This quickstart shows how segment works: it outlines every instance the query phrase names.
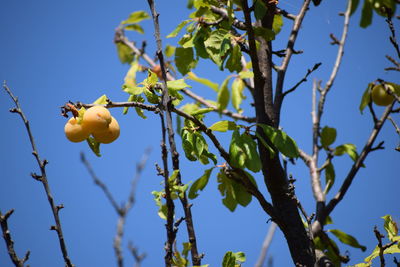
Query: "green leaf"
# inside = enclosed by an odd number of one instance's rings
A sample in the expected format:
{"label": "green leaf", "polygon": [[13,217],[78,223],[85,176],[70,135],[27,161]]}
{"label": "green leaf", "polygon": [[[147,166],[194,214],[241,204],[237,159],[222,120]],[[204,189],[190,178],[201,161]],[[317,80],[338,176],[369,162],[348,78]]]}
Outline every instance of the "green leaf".
{"label": "green leaf", "polygon": [[360,25],[362,28],[366,28],[367,27],[371,24],[373,15],[372,8],[373,7],[371,1],[369,0],[364,0],[364,4],[362,10]]}
{"label": "green leaf", "polygon": [[363,111],[368,104],[370,103],[371,99],[371,92],[374,85],[373,83],[369,83],[366,89],[363,94],[359,108],[360,112],[363,113]]}
{"label": "green leaf", "polygon": [[151,192],[154,197],[154,201],[155,201],[157,206],[159,207],[158,212],[159,217],[165,220],[167,219],[167,207],[166,205],[162,203],[163,195],[164,195],[164,191],[153,191]]}
{"label": "green leaf", "polygon": [[243,133],[241,137],[243,143],[244,149],[246,156],[245,164],[246,168],[247,168],[255,173],[260,171],[261,169],[261,162],[257,149],[257,145],[256,143],[250,135],[246,133]]}
{"label": "green leaf", "polygon": [[275,14],[274,16],[273,27],[272,27],[275,34],[276,35],[280,33],[278,32],[280,32],[283,25],[283,16],[280,14]]}
{"label": "green leaf", "polygon": [[339,156],[340,156],[346,153],[347,154],[348,154],[353,161],[356,161],[358,157],[357,151],[356,150],[356,146],[353,144],[344,144],[335,148],[334,155]]}
{"label": "green leaf", "polygon": [[257,20],[261,20],[265,15],[267,11],[267,7],[264,3],[264,2],[260,0],[256,0],[254,4],[254,13],[255,17]]}
{"label": "green leaf", "polygon": [[197,160],[195,156],[193,155],[194,153],[194,148],[192,144],[193,137],[193,133],[192,133],[188,131],[184,130],[182,134],[182,147],[185,153],[186,158],[190,160],[191,161],[195,161]]}
{"label": "green leaf", "polygon": [[226,54],[230,48],[230,43],[229,32],[225,29],[220,28],[222,29],[218,29],[211,32],[209,38],[204,41],[205,48],[209,56],[214,62],[216,64],[222,69],[223,63],[226,58]]}
{"label": "green leaf", "polygon": [[331,128],[327,126],[326,126],[322,129],[321,134],[321,142],[322,146],[326,149],[333,143],[334,143],[336,139],[337,133],[335,128]]}
{"label": "green leaf", "polygon": [[151,17],[144,11],[137,11],[132,13],[131,13],[129,17],[125,20],[120,23],[124,25],[126,24],[130,24],[137,23],[143,20],[148,19]]}
{"label": "green leaf", "polygon": [[217,176],[217,180],[219,184],[218,186],[218,190],[219,190],[222,196],[224,196],[224,197],[222,201],[225,206],[232,212],[236,209],[237,205],[237,201],[234,199],[233,194],[233,190],[231,182],[226,176],[223,172],[222,168],[221,170]]}
{"label": "green leaf", "polygon": [[233,81],[232,86],[232,97],[231,95],[232,103],[233,107],[239,112],[242,112],[242,110],[240,107],[241,104],[243,99],[245,99],[243,92],[245,85],[242,79],[241,78],[237,78]]}
{"label": "green leaf", "polygon": [[256,135],[258,139],[264,146],[269,151],[270,157],[271,158],[275,157],[275,152],[264,139],[258,132],[255,132]]}
{"label": "green leaf", "polygon": [[[140,107],[135,107],[135,110],[137,114],[138,115],[142,118],[144,119],[148,118],[144,115],[144,113],[143,109],[139,108]],[[139,95],[130,95],[134,98],[133,99],[132,101],[141,102],[139,103],[144,103],[144,101],[145,101],[143,97]]]}
{"label": "green leaf", "polygon": [[360,248],[363,251],[367,250],[366,249],[366,247],[359,244],[357,240],[352,236],[341,231],[341,230],[336,229],[327,230],[333,234],[343,243],[356,248]]}
{"label": "green leaf", "polygon": [[98,105],[103,105],[107,104],[107,99],[108,99],[106,95],[104,93],[103,95],[93,102],[93,104]]}
{"label": "green leaf", "polygon": [[351,0],[351,6],[350,15],[354,14],[354,13],[356,10],[359,4],[359,0]]}
{"label": "green leaf", "polygon": [[124,27],[125,30],[129,30],[138,32],[142,34],[144,34],[144,31],[142,27],[138,24],[131,24]]}
{"label": "green leaf", "polygon": [[218,84],[211,81],[207,79],[196,76],[193,72],[189,72],[187,78],[193,80],[202,84],[212,89],[217,92],[218,92],[219,85]]}
{"label": "green leaf", "polygon": [[144,91],[144,87],[136,86],[132,87],[125,87],[123,91],[132,95],[139,95],[143,93]]}
{"label": "green leaf", "polygon": [[298,148],[296,142],[289,136],[283,131],[275,128],[268,125],[262,124],[257,124],[262,127],[266,135],[277,149],[280,152],[284,155],[290,158],[297,158],[299,155]]}
{"label": "green leaf", "polygon": [[233,132],[229,150],[230,160],[230,165],[237,168],[243,168],[245,164],[246,156],[244,149],[243,143],[239,130],[235,129],[234,132]]}
{"label": "green leaf", "polygon": [[161,100],[159,96],[153,92],[146,88],[144,88],[144,91],[143,91],[147,99],[147,101],[151,103],[152,104],[159,104],[160,100]]}
{"label": "green leaf", "polygon": [[235,122],[226,120],[222,120],[224,121],[219,121],[215,123],[211,126],[208,128],[213,131],[225,132],[229,130],[233,130],[237,129],[237,126]]}
{"label": "green leaf", "polygon": [[242,79],[247,79],[252,78],[254,77],[254,73],[251,71],[242,71],[240,72],[239,73],[239,77]]}
{"label": "green leaf", "polygon": [[86,140],[90,148],[96,156],[101,157],[100,150],[100,143],[96,141],[93,137],[89,136]]}
{"label": "green leaf", "polygon": [[225,253],[222,264],[222,267],[238,267],[242,265],[238,264],[236,263],[239,262],[241,263],[246,261],[245,253],[241,252],[238,252],[234,253],[231,251],[229,251]]}
{"label": "green leaf", "polygon": [[242,55],[240,47],[237,43],[233,48],[227,61],[225,67],[231,72],[235,72],[233,71],[239,72],[242,70],[241,59]]}
{"label": "green leaf", "polygon": [[126,63],[130,63],[132,62],[134,57],[132,52],[131,48],[124,44],[125,43],[118,42],[117,44],[116,42],[117,52],[120,60],[122,64]]}
{"label": "green leaf", "polygon": [[[124,107],[123,111],[123,115],[126,115],[128,113],[129,107]],[[134,101],[134,96],[132,95],[130,95],[127,101],[127,102],[131,102]]]}
{"label": "green leaf", "polygon": [[190,88],[191,86],[185,83],[185,79],[179,79],[177,80],[167,81],[167,85],[168,89],[173,90],[181,90],[185,88]]}
{"label": "green leaf", "polygon": [[327,187],[326,190],[326,192],[330,192],[329,191],[333,185],[335,181],[335,172],[334,167],[332,163],[329,163],[325,168],[325,183]]}
{"label": "green leaf", "polygon": [[167,44],[164,52],[167,57],[172,57],[174,55],[176,47],[174,46],[168,45]]}
{"label": "green leaf", "polygon": [[214,108],[201,108],[203,109],[199,109],[192,112],[190,112],[190,115],[194,116],[197,115],[205,114],[210,112],[214,110]]}
{"label": "green leaf", "polygon": [[388,235],[389,240],[393,242],[398,234],[398,228],[396,222],[392,219],[391,215],[386,215],[382,217],[385,221],[384,223],[384,227]]}
{"label": "green leaf", "polygon": [[175,63],[178,70],[182,75],[185,75],[192,69],[196,66],[197,62],[194,58],[193,48],[187,48],[177,47],[175,51]]}
{"label": "green leaf", "polygon": [[195,132],[194,134],[193,132],[193,139],[192,143],[194,150],[195,155],[196,155],[199,159],[201,155],[202,155],[205,148],[206,142],[204,138],[199,132]]}
{"label": "green leaf", "polygon": [[254,27],[254,31],[255,35],[259,36],[265,39],[267,42],[275,39],[275,34],[273,30],[267,28],[261,27]]}
{"label": "green leaf", "polygon": [[193,183],[189,191],[188,196],[190,199],[194,199],[199,195],[198,192],[199,190],[202,191],[208,183],[210,176],[214,167],[211,168],[206,170],[205,170],[204,174]]}
{"label": "green leaf", "polygon": [[240,184],[233,181],[231,182],[232,186],[234,199],[238,202],[237,203],[244,207],[245,207],[250,203],[252,199],[252,195],[246,191],[246,189]]}
{"label": "green leaf", "polygon": [[220,111],[225,110],[229,102],[229,93],[228,84],[231,77],[229,75],[223,82],[220,87],[218,93],[217,97],[218,109]]}
{"label": "green leaf", "polygon": [[193,20],[185,20],[181,22],[170,34],[165,37],[168,38],[176,37],[183,28],[185,26],[190,22]]}

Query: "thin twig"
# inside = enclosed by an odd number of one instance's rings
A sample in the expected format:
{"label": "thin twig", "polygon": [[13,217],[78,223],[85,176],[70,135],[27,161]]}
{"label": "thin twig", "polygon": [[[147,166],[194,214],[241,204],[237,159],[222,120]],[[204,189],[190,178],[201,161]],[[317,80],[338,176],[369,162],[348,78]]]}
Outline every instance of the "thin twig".
{"label": "thin twig", "polygon": [[140,267],[141,265],[141,263],[146,256],[146,254],[145,253],[139,254],[137,250],[138,249],[133,246],[132,242],[129,242],[128,244],[128,248],[130,251],[135,260],[135,267]]}
{"label": "thin twig", "polygon": [[275,118],[279,118],[280,111],[282,104],[284,95],[283,94],[283,86],[286,72],[293,54],[294,48],[295,43],[304,18],[310,4],[311,0],[305,0],[301,8],[299,13],[294,21],[290,36],[289,37],[288,42],[286,47],[285,56],[280,67],[278,67],[277,79],[276,86],[274,102],[274,108],[276,113],[279,113]]}
{"label": "thin twig", "polygon": [[91,165],[87,160],[84,153],[82,152],[81,151],[80,156],[81,162],[84,164],[90,175],[94,183],[101,188],[103,192],[107,198],[110,202],[116,213],[119,214],[121,213],[120,209],[121,209],[119,205],[117,203],[113,196],[106,185],[98,178],[93,169]]}
{"label": "thin twig", "polygon": [[255,267],[262,267],[265,261],[266,256],[276,230],[277,226],[277,224],[276,223],[272,222],[270,226],[263,242],[260,254],[258,259],[255,265]]}
{"label": "thin twig", "polygon": [[397,56],[400,60],[400,49],[396,39],[395,30],[395,29],[390,16],[386,20],[387,24],[388,23],[389,28],[391,32],[390,41],[395,49],[397,53]]}
{"label": "thin twig", "polygon": [[8,87],[4,81],[3,87],[9,95],[15,104],[15,108],[10,109],[10,112],[18,114],[22,119],[26,129],[31,145],[32,153],[36,160],[40,170],[40,175],[33,173],[31,175],[34,179],[41,182],[44,188],[56,225],[49,228],[56,231],[59,241],[60,247],[66,266],[72,267],[73,265],[69,257],[62,230],[60,217],[59,216],[59,210],[64,206],[60,205],[56,205],[53,198],[47,178],[46,170],[47,160],[42,160],[39,155],[34,139],[33,135],[30,128],[30,124],[25,115],[19,103],[18,98],[14,96],[9,87]]}
{"label": "thin twig", "polygon": [[283,97],[284,97],[288,94],[296,90],[302,83],[306,82],[309,75],[316,70],[317,70],[322,63],[316,63],[313,67],[312,69],[307,69],[307,72],[303,78],[294,86],[290,89],[286,91],[283,93]]}
{"label": "thin twig", "polygon": [[2,214],[0,210],[0,224],[2,229],[3,237],[6,243],[8,254],[11,260],[14,264],[17,267],[23,267],[25,262],[29,259],[30,251],[28,250],[25,255],[24,258],[20,259],[17,254],[14,248],[14,242],[11,236],[11,233],[8,226],[8,219],[12,214],[14,211],[14,209],[11,209],[3,215]]}

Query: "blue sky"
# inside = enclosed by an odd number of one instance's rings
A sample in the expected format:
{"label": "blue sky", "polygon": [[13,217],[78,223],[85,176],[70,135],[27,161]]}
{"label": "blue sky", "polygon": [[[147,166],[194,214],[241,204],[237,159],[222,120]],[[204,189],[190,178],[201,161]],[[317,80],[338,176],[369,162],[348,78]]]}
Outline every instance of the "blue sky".
{"label": "blue sky", "polygon": [[[162,189],[153,164],[161,162],[159,145],[161,140],[158,117],[149,113],[146,121],[131,112],[124,117],[119,109],[110,110],[121,124],[121,136],[115,143],[102,146],[102,158],[94,156],[85,143],[71,143],[64,137],[63,128],[66,121],[61,115],[59,107],[69,100],[91,102],[104,93],[114,101],[126,101],[127,95],[120,89],[128,67],[119,62],[113,42],[114,29],[134,10],[148,10],[147,1],[52,1],[46,0],[4,1],[0,13],[0,79],[5,80],[19,98],[22,106],[30,121],[40,155],[49,160],[48,177],[56,202],[65,204],[61,216],[66,241],[72,261],[78,266],[112,266],[116,264],[111,242],[115,234],[117,217],[104,195],[92,182],[79,158],[80,151],[84,152],[96,171],[120,202],[125,200],[136,164],[147,147],[152,147],[152,153],[138,186],[137,201],[128,217],[123,247],[131,240],[143,252],[148,254],[142,266],[163,266],[163,245],[166,239],[164,223],[157,215],[157,209],[149,192]],[[17,116],[8,112],[13,104],[4,92],[0,94],[0,120],[3,125],[0,138],[2,173],[0,180],[0,209],[3,213],[12,208],[16,209],[9,222],[19,256],[31,249],[30,266],[62,266],[63,264],[55,233],[48,230],[54,222],[41,184],[30,178],[29,174],[38,170],[31,151],[23,124]],[[399,76],[382,70],[390,64],[383,56],[395,53],[388,40],[389,32],[383,19],[375,15],[373,25],[365,30],[358,26],[360,9],[352,18],[342,68],[327,101],[322,124],[337,128],[339,134],[335,144],[354,143],[360,151],[373,127],[368,111],[362,116],[358,110],[359,101],[366,85],[377,78],[399,83]],[[400,142],[393,128],[388,122],[377,140],[385,140],[385,151],[372,152],[345,198],[332,214],[335,224],[330,228],[337,228],[355,236],[371,252],[376,243],[372,230],[374,225],[383,226],[381,216],[391,214],[399,222],[398,190],[399,154],[392,149]],[[329,32],[340,37],[343,21],[337,14],[345,9],[345,1],[324,1],[319,8],[311,8],[301,29],[296,49],[304,50],[303,54],[294,56],[288,71],[285,88],[289,88],[302,78],[307,69],[319,62],[324,63],[298,90],[288,97],[283,105],[282,126],[287,133],[294,138],[302,149],[309,152],[311,147],[311,82],[314,78],[327,82],[338,49],[330,45]],[[205,253],[204,263],[219,267],[225,251],[244,251],[248,257],[245,266],[253,266],[268,228],[267,217],[255,200],[246,208],[239,207],[233,214],[222,205],[214,175],[205,191],[192,203],[199,250]],[[157,1],[163,37],[171,32],[190,12],[181,1]],[[296,179],[296,192],[309,213],[313,212],[314,204],[311,193],[308,171],[300,160],[288,169]],[[270,251],[275,266],[291,266],[288,248],[282,235],[278,230]],[[186,161],[181,153],[183,182],[195,181],[209,167]],[[208,62],[202,62],[195,72],[220,84],[227,75]],[[147,39],[147,53],[153,57],[155,52],[152,21],[142,23],[146,35],[129,35],[138,43]],[[348,157],[335,158],[337,181],[328,198],[336,191],[352,164]],[[343,252],[349,250],[352,265],[361,261],[368,255],[353,248],[341,246]],[[285,27],[274,44],[277,50],[285,46],[290,22],[285,21]],[[11,266],[4,243],[0,240],[0,266]],[[196,93],[215,98],[213,91],[189,81]],[[281,0],[281,7],[295,14],[301,4]],[[178,236],[178,245],[187,240],[185,230],[181,226]],[[218,120],[218,116],[212,116],[206,121],[209,125]],[[163,44],[175,44],[177,39],[164,39]],[[126,265],[133,262],[125,248]],[[226,146],[229,135],[220,135]],[[263,186],[258,174],[259,186]]]}

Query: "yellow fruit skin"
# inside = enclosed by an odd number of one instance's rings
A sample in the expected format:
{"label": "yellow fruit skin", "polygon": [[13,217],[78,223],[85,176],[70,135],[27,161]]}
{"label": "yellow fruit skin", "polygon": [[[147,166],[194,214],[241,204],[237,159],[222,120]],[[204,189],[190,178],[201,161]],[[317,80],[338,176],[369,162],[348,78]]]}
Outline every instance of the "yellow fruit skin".
{"label": "yellow fruit skin", "polygon": [[[376,105],[383,106],[387,106],[393,102],[394,98],[393,96],[388,94],[383,86],[384,85],[378,84],[373,87],[371,94],[372,100]],[[387,88],[393,92],[394,92],[394,88],[390,85],[386,84]]]}
{"label": "yellow fruit skin", "polygon": [[111,115],[107,108],[106,108],[102,106],[93,106],[85,111],[83,118],[83,122],[82,122],[89,131],[93,132],[105,130],[107,129],[111,121]]}
{"label": "yellow fruit skin", "polygon": [[74,118],[72,118],[68,120],[69,121],[65,124],[64,131],[66,136],[69,141],[74,142],[79,142],[83,141],[88,138],[90,134],[88,130],[81,124],[78,124],[78,121]]}
{"label": "yellow fruit skin", "polygon": [[106,130],[92,132],[93,137],[99,142],[101,143],[108,144],[114,141],[119,137],[120,133],[120,129],[119,125],[117,121],[113,116],[111,122]]}

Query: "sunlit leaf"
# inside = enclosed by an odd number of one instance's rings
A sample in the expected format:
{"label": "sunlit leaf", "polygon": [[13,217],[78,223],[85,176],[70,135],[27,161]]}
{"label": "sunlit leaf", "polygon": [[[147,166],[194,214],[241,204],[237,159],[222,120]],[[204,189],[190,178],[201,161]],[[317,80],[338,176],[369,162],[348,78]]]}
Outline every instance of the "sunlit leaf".
{"label": "sunlit leaf", "polygon": [[344,154],[348,154],[353,161],[356,161],[358,157],[357,151],[356,150],[356,146],[353,144],[344,144],[335,148],[334,153],[334,155],[339,156],[343,155]]}
{"label": "sunlit leaf", "polygon": [[284,155],[290,158],[297,158],[299,155],[298,148],[296,142],[289,136],[283,131],[275,128],[271,126],[263,124],[259,124],[263,129],[265,134],[270,140],[275,147]]}
{"label": "sunlit leaf", "polygon": [[167,45],[164,52],[167,57],[172,57],[174,55],[176,47],[171,45]]}
{"label": "sunlit leaf", "polygon": [[373,83],[369,83],[366,89],[363,94],[360,104],[359,109],[362,114],[363,112],[363,111],[368,104],[370,103],[371,99],[371,92],[372,88],[374,85]]}
{"label": "sunlit leaf", "polygon": [[239,168],[243,168],[245,164],[246,156],[244,149],[243,143],[239,130],[234,130],[232,136],[229,149],[230,160],[230,164],[234,167]]}
{"label": "sunlit leaf", "polygon": [[132,13],[131,13],[129,17],[125,20],[120,23],[123,24],[131,24],[138,23],[143,20],[148,19],[151,17],[144,11],[137,11]]}
{"label": "sunlit leaf", "polygon": [[219,85],[218,84],[211,81],[207,79],[196,76],[193,72],[189,72],[187,78],[193,80],[209,87],[215,91],[217,92],[219,87]]}
{"label": "sunlit leaf", "polygon": [[254,172],[259,172],[261,169],[261,162],[257,149],[257,145],[256,143],[250,135],[246,133],[243,133],[241,137],[243,144],[244,150],[246,155],[245,164],[246,168]]}
{"label": "sunlit leaf", "polygon": [[335,128],[330,128],[332,127],[325,126],[321,131],[321,142],[322,146],[326,149],[336,140],[337,133]]}
{"label": "sunlit leaf", "polygon": [[229,102],[229,93],[228,84],[231,77],[229,75],[223,82],[220,87],[218,93],[217,97],[218,109],[220,111],[224,110],[227,106]]}
{"label": "sunlit leaf", "polygon": [[398,228],[396,222],[392,219],[391,215],[386,215],[382,217],[385,221],[384,223],[384,227],[388,235],[388,237],[390,241],[394,241],[395,238],[398,234]]}
{"label": "sunlit leaf", "polygon": [[173,90],[181,90],[185,88],[190,88],[191,86],[187,84],[186,85],[185,79],[179,79],[177,80],[167,81],[167,85],[168,89]]}
{"label": "sunlit leaf", "polygon": [[231,121],[223,120],[224,121],[219,121],[215,123],[211,126],[208,128],[213,131],[225,132],[229,130],[233,130],[237,129],[237,126],[235,122]]}
{"label": "sunlit leaf", "polygon": [[92,151],[96,156],[101,157],[100,150],[100,143],[96,141],[93,137],[89,136],[86,140],[89,146]]}
{"label": "sunlit leaf", "polygon": [[197,62],[194,58],[193,48],[187,48],[177,47],[175,51],[175,63],[177,67],[179,72],[183,75],[187,74],[188,72],[196,66]]}
{"label": "sunlit leaf", "polygon": [[214,167],[206,170],[205,170],[204,174],[194,182],[190,188],[188,195],[189,198],[192,199],[196,198],[198,195],[198,191],[202,191],[208,183],[210,176]]}
{"label": "sunlit leaf", "polygon": [[329,191],[333,185],[335,181],[335,172],[334,167],[332,163],[329,163],[325,168],[325,182],[327,186],[326,191],[329,192]]}
{"label": "sunlit leaf", "polygon": [[193,20],[185,20],[181,22],[170,34],[165,37],[168,38],[176,37],[183,28],[185,26],[191,21]]}
{"label": "sunlit leaf", "polygon": [[352,236],[341,231],[342,230],[334,229],[327,230],[335,235],[341,242],[348,245],[356,248],[360,248],[363,251],[367,250],[366,249],[366,247],[359,244],[357,240]]}
{"label": "sunlit leaf", "polygon": [[239,72],[242,70],[241,59],[242,55],[240,47],[237,43],[233,48],[227,61],[225,67],[231,72],[235,72],[233,71]]}
{"label": "sunlit leaf", "polygon": [[134,57],[132,52],[131,48],[126,45],[123,43],[117,42],[119,43],[116,43],[117,50],[119,58],[122,64],[123,63],[131,63]]}
{"label": "sunlit leaf", "polygon": [[280,32],[283,25],[283,16],[280,14],[275,14],[274,17],[273,26],[273,30],[275,34],[276,35],[280,33],[278,32]]}
{"label": "sunlit leaf", "polygon": [[93,102],[93,104],[98,105],[103,105],[107,104],[107,99],[108,99],[106,95],[104,93],[103,95]]}
{"label": "sunlit leaf", "polygon": [[243,99],[245,99],[243,92],[245,85],[242,79],[241,78],[237,78],[233,81],[232,86],[232,97],[231,95],[232,100],[232,104],[235,109],[239,112],[243,112],[242,111],[240,107],[241,104]]}

